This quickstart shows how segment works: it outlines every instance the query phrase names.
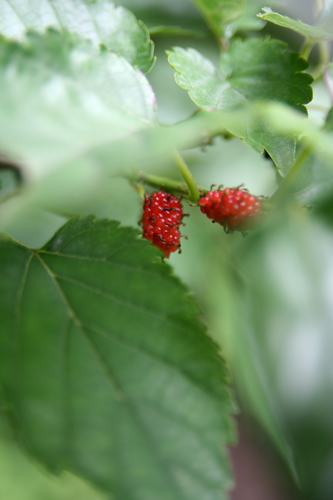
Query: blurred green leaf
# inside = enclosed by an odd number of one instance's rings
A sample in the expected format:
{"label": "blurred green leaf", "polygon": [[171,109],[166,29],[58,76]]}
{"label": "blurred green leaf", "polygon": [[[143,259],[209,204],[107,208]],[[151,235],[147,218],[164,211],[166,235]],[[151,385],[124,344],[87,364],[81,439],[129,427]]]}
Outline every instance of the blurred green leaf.
{"label": "blurred green leaf", "polygon": [[291,134],[295,134],[299,136],[303,135],[303,140],[306,141],[326,165],[333,167],[333,143],[329,125],[331,119],[329,114],[327,125],[327,130],[317,126],[298,112],[280,103],[274,103],[258,102],[255,106],[255,110],[268,124],[271,129],[276,133],[284,134],[287,138]]}
{"label": "blurred green leaf", "polygon": [[[326,199],[331,197],[333,192],[333,173],[332,169],[333,163],[333,158],[329,161],[324,162],[318,154],[319,147],[314,148],[316,152],[308,157],[293,181],[292,189],[298,203],[313,207],[325,203]],[[328,132],[333,132],[332,108],[327,115],[323,128],[323,131]]]}
{"label": "blurred green leaf", "polygon": [[241,16],[245,6],[245,0],[192,0],[197,6],[202,13],[211,29],[219,36],[227,36],[227,33],[225,29],[228,24]]}
{"label": "blurred green leaf", "polygon": [[332,250],[333,236],[332,231],[300,209],[268,219],[264,228],[253,235],[238,253],[238,264],[246,284],[241,293],[243,300],[241,319],[238,323],[240,327],[229,336],[229,342],[233,343],[232,354],[232,365],[239,389],[255,414],[266,426],[280,448],[286,437],[293,452],[301,484],[307,498],[330,499],[333,494],[333,483],[327,479],[332,476],[333,424],[331,417],[333,409],[333,391],[331,358],[333,345],[332,289],[333,271]]}
{"label": "blurred green leaf", "polygon": [[[275,393],[270,383],[269,373],[271,359],[262,354],[261,338],[256,338],[249,317],[253,311],[259,322],[268,297],[262,302],[254,293],[254,287],[266,270],[264,266],[257,277],[255,283],[249,282],[247,265],[252,265],[248,260],[244,263],[240,254],[241,250],[248,247],[255,236],[251,234],[244,238],[239,235],[234,234],[228,237],[222,234],[221,228],[216,227],[215,234],[211,234],[214,244],[203,264],[203,273],[210,276],[209,281],[200,284],[197,293],[201,292],[207,319],[212,336],[222,348],[227,361],[230,365],[230,369],[243,410],[256,418],[269,435],[277,449],[286,462],[294,478],[298,481],[298,475],[295,463],[295,458],[290,439],[284,427],[280,408],[275,399]],[[274,290],[275,282],[270,282],[272,296]],[[201,251],[203,260],[205,253]],[[251,310],[254,302],[255,308]]]}
{"label": "blurred green leaf", "polygon": [[321,3],[321,10],[320,10],[316,20],[316,27],[326,32],[331,35],[331,39],[333,39],[333,30],[332,26],[333,20],[333,4],[332,0],[323,0]]}
{"label": "blurred green leaf", "polygon": [[180,25],[182,28],[194,30],[198,29],[202,31],[206,28],[205,24],[198,10],[193,4],[192,0],[168,0],[167,2],[164,0],[115,0],[115,4],[120,4],[133,12],[137,18],[142,19],[149,28],[160,25],[171,26]]}
{"label": "blurred green leaf", "polygon": [[119,227],[118,223],[88,217],[71,219],[41,250],[31,250],[2,235],[1,240],[1,322],[2,326],[0,376],[5,404],[13,426],[33,455],[53,469],[67,469],[83,476],[114,495],[115,499],[201,499],[205,496],[218,500],[225,497],[231,483],[226,452],[222,445],[233,439],[233,426],[229,416],[234,407],[226,382],[226,369],[214,345],[205,334],[203,326],[195,317],[199,312],[186,288],[173,276],[167,264],[155,262],[160,252],[138,237],[138,231]]}
{"label": "blurred green leaf", "polygon": [[51,27],[70,32],[91,40],[97,48],[101,43],[118,55],[122,56],[132,64],[146,73],[150,71],[155,62],[153,43],[150,39],[148,29],[141,21],[137,21],[132,13],[122,7],[115,7],[112,2],[105,0],[43,0],[37,3],[33,0],[3,0],[0,4],[0,34],[10,39],[23,40],[27,29],[42,32]]}
{"label": "blurred green leaf", "polygon": [[313,26],[306,24],[299,20],[294,20],[287,16],[282,15],[273,11],[269,8],[263,8],[263,13],[256,14],[259,18],[272,23],[292,30],[308,39],[312,43],[314,43],[323,40],[329,40],[333,39],[333,11],[331,11],[329,18],[326,18],[321,22]]}
{"label": "blurred green leaf", "polygon": [[298,202],[302,204],[311,206],[324,203],[322,201],[333,193],[333,175],[332,168],[323,162],[316,154],[312,154],[306,161],[294,181],[293,186],[293,191]]}
{"label": "blurred green leaf", "polygon": [[262,226],[245,238],[237,238],[237,235],[215,238],[215,253],[211,250],[204,269],[205,274],[210,276],[210,281],[199,287],[206,303],[207,320],[214,337],[223,348],[244,407],[262,424],[301,485],[301,499],[329,500],[333,494],[332,474],[333,434],[332,414],[333,408],[332,356],[333,342],[332,290],[333,276],[332,246],[333,242],[332,226],[326,226],[310,212],[301,208],[285,209],[279,208],[275,213],[267,214]]}
{"label": "blurred green leaf", "polygon": [[[298,54],[288,51],[285,44],[276,40],[252,38],[244,41],[236,40],[232,43],[229,52],[223,55],[221,59],[221,76],[211,62],[194,49],[188,49],[176,48],[169,52],[169,62],[177,70],[176,81],[182,88],[187,89],[192,100],[199,106],[208,110],[216,109],[223,110],[229,110],[240,104],[259,98],[278,100],[289,104],[301,110],[305,110],[304,104],[309,102],[312,97],[312,90],[310,86],[313,77],[302,72],[308,66],[307,62],[300,58]],[[242,138],[244,142],[259,152],[266,149],[275,163],[279,171],[284,174],[294,162],[295,140],[292,136],[282,137],[272,132],[264,119],[252,116],[252,119],[241,118],[237,124],[226,121],[228,116],[225,115],[224,125],[232,133]]]}
{"label": "blurred green leaf", "polygon": [[109,52],[99,53],[89,41],[81,41],[74,35],[66,35],[50,29],[43,35],[29,34],[23,46],[13,42],[0,42],[0,69],[1,73],[0,92],[0,148],[14,158],[24,161],[26,175],[33,178],[44,176],[64,163],[79,157],[91,149],[106,142],[117,141],[145,127],[155,119],[155,97],[148,82],[142,73],[136,70],[123,58]]}

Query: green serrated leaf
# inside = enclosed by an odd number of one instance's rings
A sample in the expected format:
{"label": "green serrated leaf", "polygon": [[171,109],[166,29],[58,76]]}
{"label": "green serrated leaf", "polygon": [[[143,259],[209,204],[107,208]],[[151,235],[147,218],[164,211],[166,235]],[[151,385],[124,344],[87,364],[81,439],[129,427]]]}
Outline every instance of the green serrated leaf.
{"label": "green serrated leaf", "polygon": [[236,19],[240,17],[243,12],[245,5],[245,0],[192,0],[194,2],[202,13],[211,29],[219,36],[223,36],[227,37],[229,32],[226,29],[227,25]]}
{"label": "green serrated leaf", "polygon": [[115,7],[113,3],[107,0],[88,1],[80,0],[43,0],[37,3],[33,0],[3,0],[0,4],[0,34],[10,39],[23,40],[27,29],[42,32],[51,27],[77,34],[81,37],[90,39],[97,48],[101,43],[116,54],[124,57],[132,64],[146,73],[150,71],[155,63],[154,52],[154,44],[150,39],[148,29],[141,21],[137,21],[132,13],[122,7]]}
{"label": "green serrated leaf", "polygon": [[329,40],[333,39],[332,18],[327,21],[325,20],[318,24],[313,26],[306,24],[299,20],[294,20],[287,16],[285,16],[273,11],[269,8],[264,8],[262,13],[256,14],[259,18],[277,25],[290,29],[303,36],[313,43],[323,40]]}
{"label": "green serrated leaf", "polygon": [[170,500],[223,499],[231,483],[224,445],[234,435],[229,413],[235,409],[226,384],[226,370],[213,343],[205,335],[203,326],[195,317],[199,311],[185,287],[173,276],[167,264],[155,262],[159,252],[138,236],[138,231],[119,227],[118,223],[89,217],[71,219],[41,250],[31,250],[3,236],[0,241],[1,302],[0,377],[5,401],[12,423],[31,453],[53,469],[69,469],[83,476],[114,495],[115,500]]}
{"label": "green serrated leaf", "polygon": [[[231,44],[230,51],[221,57],[221,76],[211,62],[194,49],[188,49],[176,48],[169,52],[169,62],[177,70],[176,81],[182,88],[187,89],[192,100],[199,106],[208,110],[229,110],[243,103],[259,98],[278,100],[289,104],[301,110],[305,110],[304,104],[310,101],[312,97],[312,90],[310,86],[313,77],[302,72],[308,64],[295,53],[286,50],[286,45],[280,41],[254,38],[243,41],[237,39]],[[224,124],[230,132],[242,138],[244,142],[259,152],[266,149],[283,175],[294,162],[295,141],[293,137],[280,137],[271,131],[266,121],[261,118],[252,117],[248,120],[245,114],[243,120],[229,122],[226,114]]]}
{"label": "green serrated leaf", "polygon": [[237,39],[232,43],[228,52],[221,57],[221,70],[229,84],[249,100],[260,98],[282,102],[290,105],[302,111],[306,111],[304,104],[306,104],[312,100],[312,89],[310,85],[313,81],[312,76],[303,72],[310,65],[296,53],[288,50],[286,44],[278,40],[273,40],[268,38],[263,39],[259,38],[251,38],[244,41]]}

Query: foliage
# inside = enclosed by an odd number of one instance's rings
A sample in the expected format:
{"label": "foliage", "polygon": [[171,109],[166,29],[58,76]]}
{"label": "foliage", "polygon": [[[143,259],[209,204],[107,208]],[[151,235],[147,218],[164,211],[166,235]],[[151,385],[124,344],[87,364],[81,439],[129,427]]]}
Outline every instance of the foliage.
{"label": "foliage", "polygon": [[[288,472],[300,487],[300,499],[330,500],[333,494],[332,372],[332,291],[333,86],[329,44],[332,40],[332,2],[327,1],[310,25],[293,17],[292,11],[281,14],[275,2],[202,0],[138,1],[76,0],[0,1],[0,460],[7,472],[0,480],[0,498],[62,500],[69,498],[131,500],[227,500],[233,482],[227,446],[236,441],[232,415],[236,413],[235,390],[243,412],[255,417],[287,465]],[[169,262],[133,227],[142,215],[143,195],[162,188],[180,197],[189,216],[181,255],[173,254]],[[198,207],[198,200],[214,182],[232,188],[245,182],[252,194],[265,196],[263,217],[248,235],[224,234],[220,225],[210,225]],[[26,485],[11,487],[9,479],[22,473]],[[286,32],[305,38],[298,52],[293,41]]]}
{"label": "foliage", "polygon": [[317,42],[323,40],[331,40],[333,36],[331,20],[332,20],[332,11],[327,18],[327,13],[322,21],[312,26],[309,25],[299,20],[294,20],[287,16],[282,15],[273,11],[269,8],[262,8],[263,13],[258,13],[258,17],[266,21],[268,21],[280,26],[290,29],[306,38],[312,42]]}

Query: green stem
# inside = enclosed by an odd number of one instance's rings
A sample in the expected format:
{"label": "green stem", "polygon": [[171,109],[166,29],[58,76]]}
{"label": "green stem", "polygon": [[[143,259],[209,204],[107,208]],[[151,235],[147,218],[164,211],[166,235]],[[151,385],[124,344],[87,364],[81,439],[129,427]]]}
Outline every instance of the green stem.
{"label": "green stem", "polygon": [[276,191],[271,198],[271,201],[276,201],[280,199],[288,190],[290,186],[296,175],[302,167],[307,159],[312,154],[313,147],[309,145],[305,145],[298,155],[294,163],[286,177],[283,180]]}
{"label": "green stem", "polygon": [[330,47],[328,42],[326,41],[321,41],[319,44],[319,58],[321,63],[326,66],[329,64],[330,60]]}
{"label": "green stem", "polygon": [[311,73],[315,81],[319,80],[322,76],[330,61],[330,51],[329,47],[328,42],[324,41],[322,41],[318,44],[319,54],[319,62],[312,72],[313,73]]}
{"label": "green stem", "polygon": [[174,161],[176,165],[183,177],[188,187],[189,193],[189,200],[195,203],[200,199],[200,193],[198,187],[187,165],[176,149],[172,155]]}
{"label": "green stem", "polygon": [[[143,172],[138,173],[130,173],[124,176],[130,181],[134,183],[142,182],[153,187],[162,188],[168,191],[172,192],[176,192],[184,195],[189,198],[190,192],[187,184],[167,178],[153,175],[147,174]],[[207,193],[209,190],[203,187],[199,187],[201,193]]]}
{"label": "green stem", "polygon": [[301,49],[301,53],[300,55],[303,59],[308,60],[308,58],[315,43],[307,39],[306,38]]}
{"label": "green stem", "polygon": [[186,184],[166,178],[158,176],[152,175],[147,174],[143,172],[137,173],[131,173],[125,176],[129,180],[135,183],[142,182],[151,186],[159,188],[164,188],[168,191],[176,191],[187,196],[189,195],[189,190]]}

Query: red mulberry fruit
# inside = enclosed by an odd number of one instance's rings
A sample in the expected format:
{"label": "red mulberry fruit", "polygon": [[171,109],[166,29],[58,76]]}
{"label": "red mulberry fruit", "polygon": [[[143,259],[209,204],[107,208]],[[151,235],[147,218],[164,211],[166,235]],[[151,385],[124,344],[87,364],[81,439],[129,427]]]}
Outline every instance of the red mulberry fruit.
{"label": "red mulberry fruit", "polygon": [[221,190],[220,189],[208,192],[205,196],[200,199],[199,203],[202,213],[206,214],[209,218],[223,226],[226,230],[231,231],[237,230],[244,231],[251,228],[252,224],[260,218],[262,214],[262,203],[259,198],[249,193],[245,190],[238,188],[226,188]]}
{"label": "red mulberry fruit", "polygon": [[144,210],[142,219],[143,237],[151,241],[156,246],[160,248],[164,253],[164,257],[169,257],[171,252],[177,251],[180,247],[180,235],[179,227],[182,223],[183,211],[181,203],[179,199],[171,194],[160,190],[160,191],[152,193],[150,197],[146,197],[143,209]]}

